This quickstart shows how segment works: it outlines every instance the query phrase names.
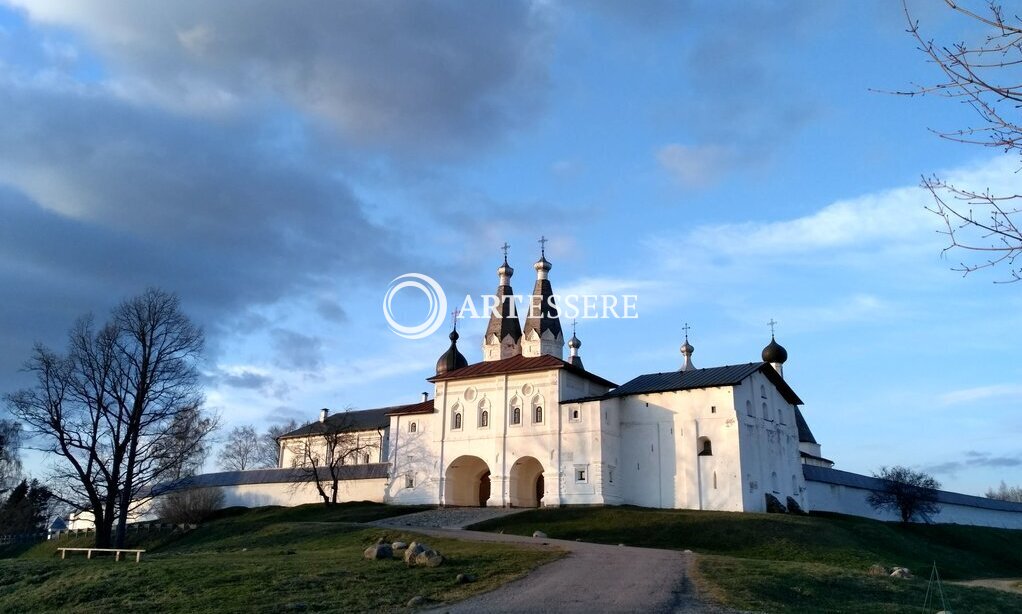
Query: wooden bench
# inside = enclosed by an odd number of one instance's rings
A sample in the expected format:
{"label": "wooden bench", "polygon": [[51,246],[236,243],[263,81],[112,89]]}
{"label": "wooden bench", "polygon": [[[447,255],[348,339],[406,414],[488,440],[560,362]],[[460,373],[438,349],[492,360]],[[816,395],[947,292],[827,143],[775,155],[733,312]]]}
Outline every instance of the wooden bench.
{"label": "wooden bench", "polygon": [[146,551],[143,549],[127,549],[105,548],[81,548],[64,547],[56,549],[61,553],[61,560],[65,559],[67,552],[86,552],[87,559],[91,559],[93,552],[115,552],[115,561],[120,561],[123,553],[135,553],[136,563],[140,562],[141,554]]}

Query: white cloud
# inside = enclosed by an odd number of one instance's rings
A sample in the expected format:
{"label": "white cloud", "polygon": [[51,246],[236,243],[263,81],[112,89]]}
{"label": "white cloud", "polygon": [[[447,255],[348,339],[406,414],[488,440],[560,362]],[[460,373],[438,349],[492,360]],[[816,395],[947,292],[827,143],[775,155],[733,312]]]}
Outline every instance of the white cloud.
{"label": "white cloud", "polygon": [[1022,384],[1014,383],[1004,383],[970,388],[952,391],[941,394],[938,398],[939,403],[946,406],[972,403],[992,399],[1008,397],[1012,397],[1017,401],[1022,395]]}

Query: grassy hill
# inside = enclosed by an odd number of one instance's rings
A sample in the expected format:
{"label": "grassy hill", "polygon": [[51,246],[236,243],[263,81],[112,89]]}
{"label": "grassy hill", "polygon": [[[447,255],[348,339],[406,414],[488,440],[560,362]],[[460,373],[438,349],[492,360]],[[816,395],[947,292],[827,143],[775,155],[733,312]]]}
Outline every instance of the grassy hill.
{"label": "grassy hill", "polygon": [[[1022,531],[951,525],[904,525],[833,514],[802,516],[645,509],[626,507],[547,509],[534,510],[473,525],[473,529],[528,535],[540,529],[552,538],[577,539],[591,542],[692,550],[699,554],[698,569],[702,586],[727,606],[756,611],[859,612],[865,611],[920,612],[932,564],[936,562],[943,579],[1022,578]],[[1022,611],[1022,597],[992,590],[944,584],[956,610],[975,612]],[[872,565],[909,567],[917,577],[911,581],[867,576],[865,571]]]}
{"label": "grassy hill", "polygon": [[[402,609],[412,596],[422,595],[436,602],[456,600],[497,586],[559,556],[555,553],[496,544],[481,544],[420,537],[410,532],[375,528],[352,524],[417,510],[356,502],[331,509],[316,505],[287,508],[230,509],[193,531],[183,534],[132,534],[133,546],[147,548],[141,564],[113,561],[112,557],[86,560],[82,554],[61,562],[55,548],[92,545],[85,537],[46,542],[18,552],[14,558],[0,559],[0,612],[73,612],[148,611],[169,612],[390,611]],[[388,541],[423,539],[448,558],[442,567],[407,569],[400,561],[363,561],[361,551],[381,537]],[[458,573],[475,575],[477,582],[461,585],[454,582]]]}

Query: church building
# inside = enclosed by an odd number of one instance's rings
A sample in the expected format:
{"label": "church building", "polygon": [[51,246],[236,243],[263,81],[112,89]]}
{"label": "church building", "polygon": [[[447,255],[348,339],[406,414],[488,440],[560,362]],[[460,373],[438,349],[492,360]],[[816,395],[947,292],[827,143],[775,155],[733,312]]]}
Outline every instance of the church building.
{"label": "church building", "polygon": [[[798,408],[802,401],[782,377],[787,351],[773,339],[762,351],[761,361],[699,369],[692,362],[694,349],[685,335],[680,368],[637,376],[620,385],[585,369],[580,352],[582,343],[574,333],[566,343],[550,279],[551,264],[542,253],[533,267],[536,276],[524,328],[516,309],[511,281],[514,272],[506,258],[497,269],[497,307],[492,311],[481,345],[483,361],[471,365],[459,349],[456,327],[430,378],[434,393],[413,404],[320,417],[322,422],[341,417],[358,436],[379,442],[351,462],[378,465],[383,499],[388,503],[526,507],[600,504],[730,511],[765,511],[767,495],[808,508],[802,463],[829,466]],[[309,435],[308,426],[280,438],[282,469],[300,462],[293,449]]]}

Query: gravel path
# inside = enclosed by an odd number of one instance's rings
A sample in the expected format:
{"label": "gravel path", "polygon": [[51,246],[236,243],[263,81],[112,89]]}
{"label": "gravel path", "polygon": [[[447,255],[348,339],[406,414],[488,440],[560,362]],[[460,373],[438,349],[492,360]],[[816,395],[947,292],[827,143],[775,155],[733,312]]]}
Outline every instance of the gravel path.
{"label": "gravel path", "polygon": [[451,508],[406,515],[372,523],[377,526],[410,527],[426,535],[464,540],[520,544],[565,550],[569,553],[563,558],[539,568],[523,578],[467,600],[435,609],[430,612],[470,613],[477,612],[496,613],[575,612],[588,614],[610,612],[702,612],[718,614],[733,614],[734,611],[716,606],[699,596],[691,580],[691,571],[694,559],[693,554],[669,550],[605,545],[553,539],[468,531],[461,527],[486,519],[517,512],[522,510],[471,508]]}

